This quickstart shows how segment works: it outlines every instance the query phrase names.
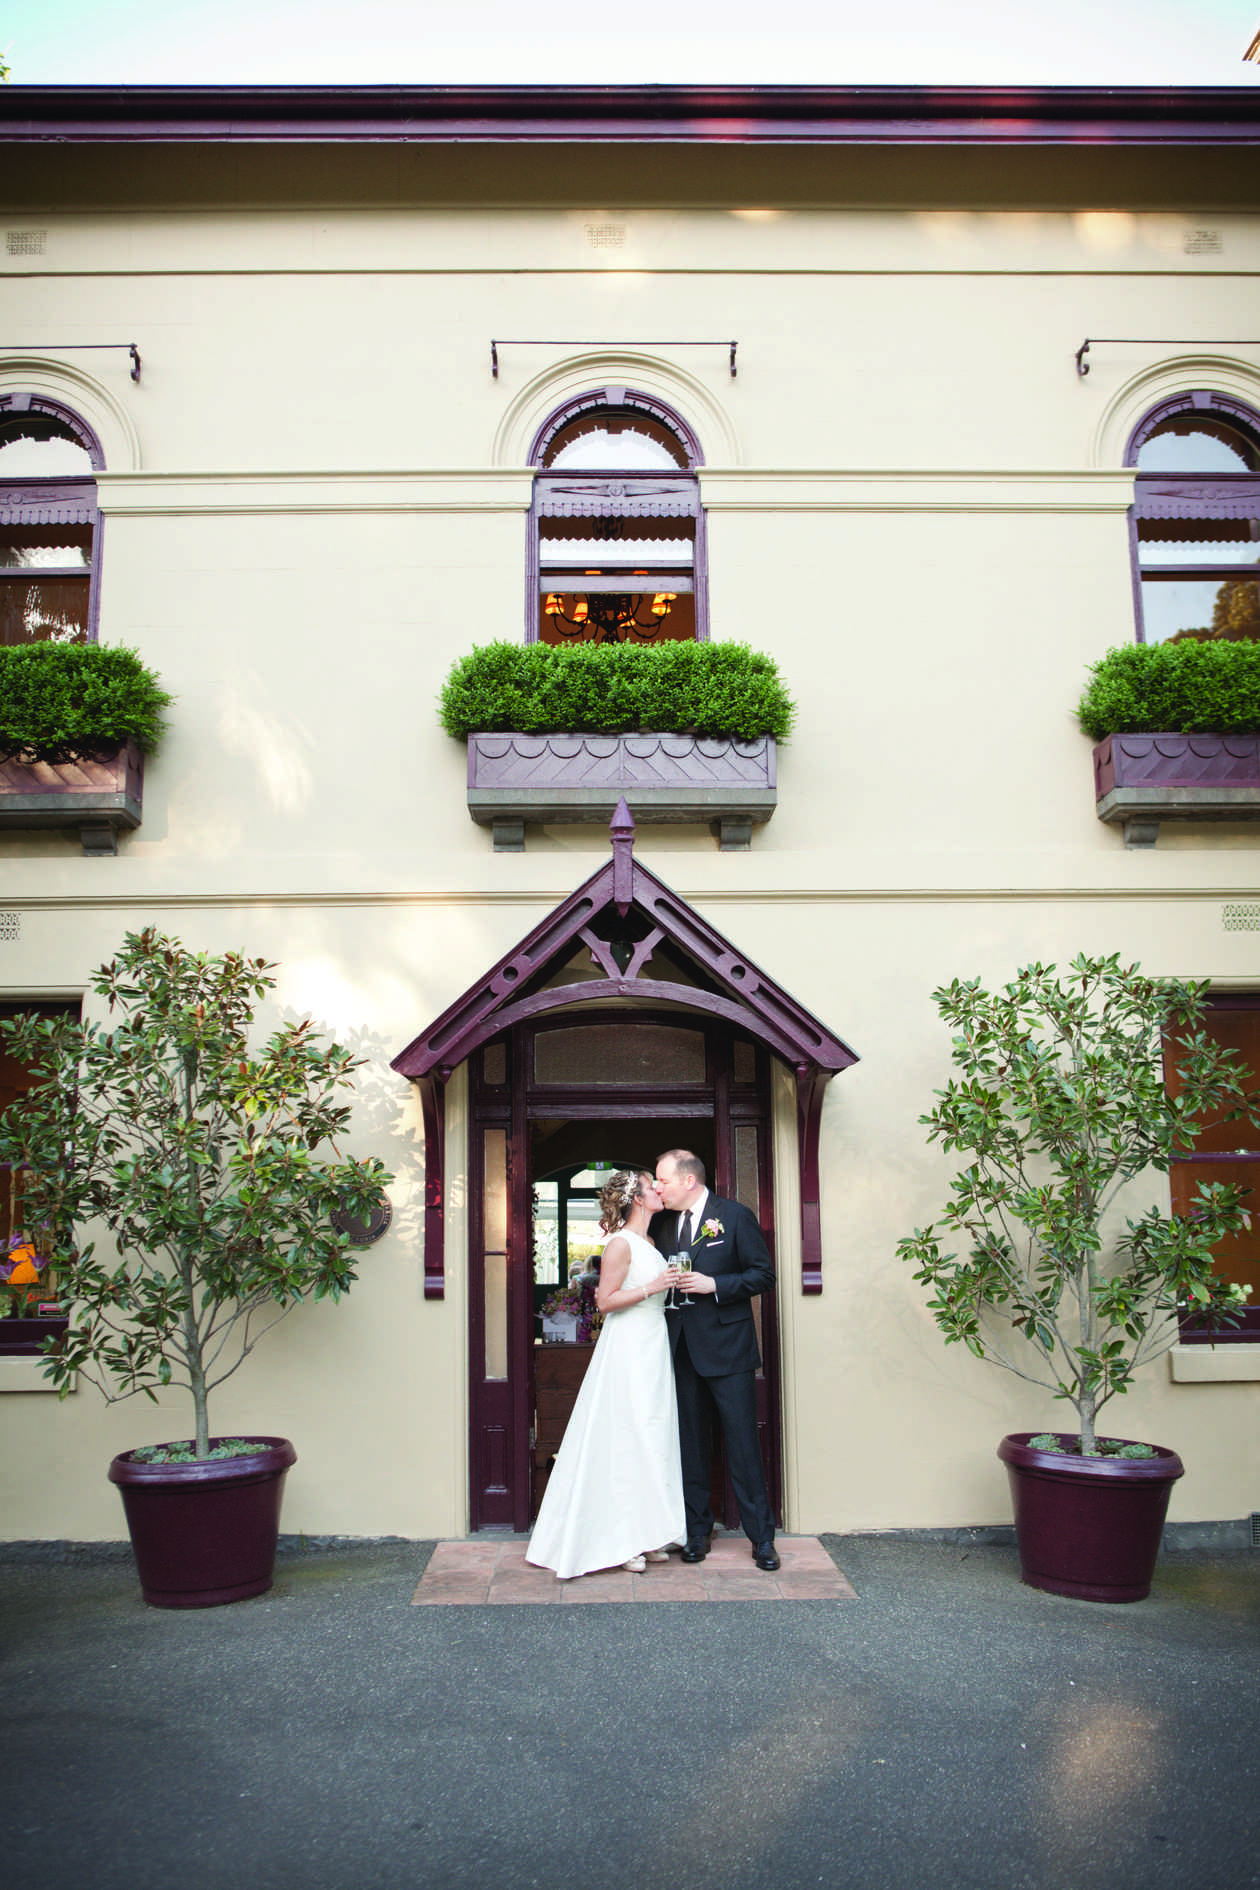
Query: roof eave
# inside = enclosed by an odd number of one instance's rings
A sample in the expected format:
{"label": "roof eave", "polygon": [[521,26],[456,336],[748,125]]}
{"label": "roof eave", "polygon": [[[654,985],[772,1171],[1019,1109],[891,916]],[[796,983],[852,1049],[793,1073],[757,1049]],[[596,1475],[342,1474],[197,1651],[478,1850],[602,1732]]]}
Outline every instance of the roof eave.
{"label": "roof eave", "polygon": [[12,143],[618,143],[963,146],[1015,145],[1216,146],[1255,143],[1260,135],[1260,86],[1089,88],[986,87],[438,86],[11,86],[0,87],[0,139]]}

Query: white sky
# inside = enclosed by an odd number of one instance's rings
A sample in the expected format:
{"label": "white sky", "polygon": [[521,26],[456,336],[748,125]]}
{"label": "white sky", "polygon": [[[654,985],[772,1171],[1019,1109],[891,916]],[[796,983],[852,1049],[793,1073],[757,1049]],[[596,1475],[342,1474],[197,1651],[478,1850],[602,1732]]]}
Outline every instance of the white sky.
{"label": "white sky", "polygon": [[1260,67],[1241,57],[1260,21],[1260,0],[956,0],[699,0],[540,0],[479,0],[475,7],[442,0],[63,0],[0,0],[0,43],[16,84],[157,83],[627,83],[1260,84]]}

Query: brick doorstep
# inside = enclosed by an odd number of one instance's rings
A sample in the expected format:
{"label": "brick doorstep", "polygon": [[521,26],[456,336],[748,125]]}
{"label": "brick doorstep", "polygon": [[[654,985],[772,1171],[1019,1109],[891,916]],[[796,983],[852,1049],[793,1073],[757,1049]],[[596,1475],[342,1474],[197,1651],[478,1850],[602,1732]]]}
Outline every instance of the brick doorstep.
{"label": "brick doorstep", "polygon": [[602,1571],[568,1582],[559,1582],[549,1570],[533,1568],[526,1561],[526,1537],[483,1538],[438,1543],[412,1598],[414,1605],[583,1605],[741,1600],[856,1600],[855,1591],[816,1538],[778,1538],[782,1567],[776,1575],[757,1571],[751,1564],[748,1546],[742,1537],[719,1538],[703,1564],[682,1564],[676,1557],[637,1576],[620,1570]]}

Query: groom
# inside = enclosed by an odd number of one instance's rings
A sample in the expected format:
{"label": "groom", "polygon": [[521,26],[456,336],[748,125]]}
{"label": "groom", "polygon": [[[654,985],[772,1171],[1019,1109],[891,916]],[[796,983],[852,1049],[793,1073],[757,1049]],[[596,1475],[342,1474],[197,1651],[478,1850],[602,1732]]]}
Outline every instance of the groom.
{"label": "groom", "polygon": [[706,1189],[704,1164],[691,1152],[675,1148],[660,1157],[655,1179],[666,1210],[654,1216],[648,1232],[665,1258],[689,1247],[693,1253],[693,1269],[685,1290],[695,1296],[690,1307],[666,1311],[678,1402],[687,1538],[681,1560],[696,1564],[707,1556],[713,1521],[710,1497],[711,1410],[715,1405],[722,1424],[731,1481],[756,1567],[771,1573],[780,1567],[757,1430],[755,1372],[760,1363],[751,1299],[774,1285],[773,1266],[762,1231],[751,1212],[740,1203],[713,1195]]}

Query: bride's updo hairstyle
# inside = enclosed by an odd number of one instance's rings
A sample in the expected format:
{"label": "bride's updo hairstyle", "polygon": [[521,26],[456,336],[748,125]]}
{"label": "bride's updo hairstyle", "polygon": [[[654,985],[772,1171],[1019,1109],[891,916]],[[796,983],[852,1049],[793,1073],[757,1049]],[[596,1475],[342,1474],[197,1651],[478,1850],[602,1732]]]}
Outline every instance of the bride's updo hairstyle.
{"label": "bride's updo hairstyle", "polygon": [[624,1225],[639,1195],[643,1181],[651,1179],[645,1171],[618,1171],[600,1191],[601,1225],[605,1234],[611,1235]]}

